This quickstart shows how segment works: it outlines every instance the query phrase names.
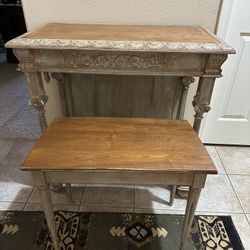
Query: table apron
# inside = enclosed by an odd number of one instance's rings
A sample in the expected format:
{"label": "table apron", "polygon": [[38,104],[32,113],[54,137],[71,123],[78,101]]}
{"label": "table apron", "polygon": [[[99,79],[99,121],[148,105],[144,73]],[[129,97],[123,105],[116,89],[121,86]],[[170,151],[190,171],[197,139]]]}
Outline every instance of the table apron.
{"label": "table apron", "polygon": [[221,66],[228,55],[214,54],[195,53],[151,52],[145,51],[141,52],[115,51],[68,50],[44,49],[14,49],[14,52],[20,62],[19,69],[24,72],[58,72],[71,73],[94,74],[107,74],[130,75],[165,75],[172,76],[221,77]]}
{"label": "table apron", "polygon": [[183,185],[187,185],[189,186],[193,184],[194,177],[198,174],[182,173],[177,174],[173,173],[165,173],[143,172],[130,172],[128,171],[124,172],[100,171],[96,172],[90,171],[76,171],[70,170],[72,171],[43,171],[45,175],[48,182],[51,183],[79,183],[98,184],[96,183],[103,184],[143,184],[176,185],[174,184]]}

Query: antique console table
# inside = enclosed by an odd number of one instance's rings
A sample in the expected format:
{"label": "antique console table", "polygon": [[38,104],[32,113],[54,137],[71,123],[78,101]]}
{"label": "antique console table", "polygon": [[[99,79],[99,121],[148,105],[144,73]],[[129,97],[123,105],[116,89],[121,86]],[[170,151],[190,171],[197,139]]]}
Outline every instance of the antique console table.
{"label": "antique console table", "polygon": [[51,76],[58,80],[62,108],[65,116],[105,116],[128,117],[145,117],[175,119],[183,119],[187,92],[190,84],[194,81],[194,77],[199,77],[199,83],[193,102],[195,113],[194,130],[198,133],[204,113],[210,110],[209,106],[215,79],[221,76],[221,66],[229,54],[236,53],[232,48],[201,27],[180,26],[100,25],[68,24],[47,24],[12,40],[6,44],[6,48],[12,48],[20,63],[18,68],[26,74],[30,92],[30,102],[38,111],[42,132],[47,126],[44,107],[48,99],[43,86],[42,73],[47,82]]}

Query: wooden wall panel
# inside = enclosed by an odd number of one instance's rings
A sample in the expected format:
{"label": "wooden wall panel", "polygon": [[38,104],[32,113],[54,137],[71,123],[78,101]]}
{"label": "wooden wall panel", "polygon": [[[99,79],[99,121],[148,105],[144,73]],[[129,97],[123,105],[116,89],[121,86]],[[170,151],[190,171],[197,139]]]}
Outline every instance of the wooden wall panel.
{"label": "wooden wall panel", "polygon": [[178,113],[179,105],[182,93],[182,83],[180,77],[158,76],[132,76],[110,75],[93,75],[71,74],[71,83],[67,80],[65,89],[66,103],[68,107],[70,98],[72,101],[73,113],[66,115],[79,116],[103,116],[126,117],[143,117],[162,118],[175,119],[179,118]]}

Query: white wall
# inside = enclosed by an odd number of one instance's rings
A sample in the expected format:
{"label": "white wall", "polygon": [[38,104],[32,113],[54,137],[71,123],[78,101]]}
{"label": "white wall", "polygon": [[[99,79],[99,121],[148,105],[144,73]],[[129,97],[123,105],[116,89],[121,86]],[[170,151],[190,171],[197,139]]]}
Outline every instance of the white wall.
{"label": "white wall", "polygon": [[[35,0],[22,0],[22,2],[28,31],[42,24],[51,22],[68,23],[100,23],[123,24],[148,24],[171,25],[202,25],[213,32],[215,26],[219,4],[220,0],[70,0],[45,0],[41,1]],[[49,123],[53,117],[61,114],[59,107],[55,107],[56,102],[51,102],[52,95],[58,101],[58,94],[55,87],[49,87],[48,92],[50,100],[47,105],[47,118]],[[193,118],[193,109],[191,105],[191,101],[197,87],[197,83],[191,86],[189,93],[185,116],[192,124]],[[52,109],[52,104],[55,106]]]}
{"label": "white wall", "polygon": [[107,23],[124,24],[128,23],[133,24],[162,24],[169,25],[173,24],[198,25],[196,24],[203,25],[212,31],[215,25],[219,0],[69,0],[44,0],[40,1],[36,0],[22,0],[25,15],[28,29],[31,29],[44,23],[51,22],[85,23]]}

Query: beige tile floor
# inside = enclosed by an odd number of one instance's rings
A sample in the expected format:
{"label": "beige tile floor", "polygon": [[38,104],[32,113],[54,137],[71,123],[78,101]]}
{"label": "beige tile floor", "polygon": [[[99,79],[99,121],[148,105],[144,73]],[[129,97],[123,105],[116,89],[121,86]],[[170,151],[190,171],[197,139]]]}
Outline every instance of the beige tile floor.
{"label": "beige tile floor", "polygon": [[[250,249],[250,147],[238,147],[208,146],[206,147],[218,170],[219,174],[214,176],[209,176],[205,187],[201,195],[197,210],[197,214],[223,215],[231,215],[244,245],[246,249]],[[64,192],[52,194],[55,209],[62,209],[74,211],[113,212],[164,213],[174,213],[183,214],[184,212],[186,201],[181,199],[176,199],[173,206],[169,207],[166,202],[169,198],[169,191],[167,186],[142,186],[134,185],[130,186],[122,185],[117,186],[103,185],[79,185],[73,187],[73,201],[69,202]],[[12,140],[0,139],[0,210],[17,210],[34,211],[41,210],[41,206],[37,190],[33,187],[33,183],[30,174],[19,170],[20,165],[35,142],[34,140]]]}

